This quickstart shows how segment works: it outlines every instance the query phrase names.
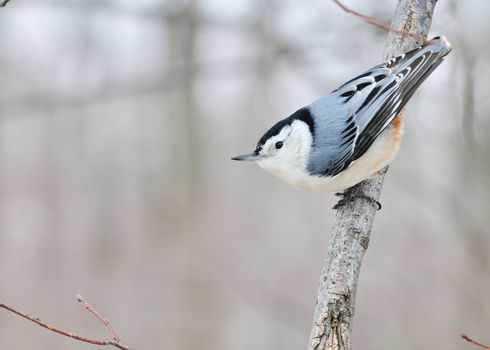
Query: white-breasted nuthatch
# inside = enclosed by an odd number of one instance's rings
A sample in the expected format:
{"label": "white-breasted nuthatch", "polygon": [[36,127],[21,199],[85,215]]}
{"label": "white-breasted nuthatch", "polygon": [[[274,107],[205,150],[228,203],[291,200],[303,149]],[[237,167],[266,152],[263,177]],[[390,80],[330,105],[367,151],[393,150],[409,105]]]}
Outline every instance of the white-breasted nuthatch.
{"label": "white-breasted nuthatch", "polygon": [[294,187],[310,189],[318,191],[339,191],[350,187],[368,178],[391,162],[397,153],[403,129],[403,121],[400,113],[417,88],[436,68],[451,50],[451,44],[443,37],[436,37],[423,45],[374,67],[350,80],[326,96],[297,111],[287,118],[280,121],[267,131],[260,139],[253,153],[234,157],[233,160],[256,161],[259,166],[269,171]]}

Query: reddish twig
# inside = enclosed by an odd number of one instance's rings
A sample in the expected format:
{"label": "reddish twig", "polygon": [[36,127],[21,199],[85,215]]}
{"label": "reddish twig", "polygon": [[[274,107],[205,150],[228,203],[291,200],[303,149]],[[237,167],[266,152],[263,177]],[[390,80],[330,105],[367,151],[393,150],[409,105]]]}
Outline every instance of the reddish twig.
{"label": "reddish twig", "polygon": [[130,348],[122,342],[109,324],[109,321],[102,319],[96,310],[82,298],[77,294],[77,300],[84,303],[86,308],[95,315],[102,321],[113,337],[113,340],[104,339],[104,340],[89,338],[85,337],[69,332],[63,330],[52,326],[44,322],[39,318],[28,315],[9,306],[0,302],[0,307],[9,311],[17,315],[33,322],[44,328],[67,337],[77,340],[95,345],[105,346],[110,345],[118,348],[124,350],[130,350]]}
{"label": "reddish twig", "polygon": [[463,333],[459,336],[474,345],[486,350],[490,350],[490,346],[480,343],[474,340],[469,337],[464,333]]}
{"label": "reddish twig", "polygon": [[336,4],[342,9],[346,12],[353,15],[358,17],[369,23],[374,25],[382,29],[401,35],[405,35],[413,38],[418,41],[422,43],[426,43],[427,39],[420,35],[399,29],[394,28],[387,24],[374,18],[364,15],[347,7],[338,0],[333,0],[335,4]]}
{"label": "reddish twig", "polygon": [[82,295],[77,295],[76,297],[77,301],[83,303],[84,307],[103,323],[104,326],[112,336],[114,340],[118,343],[122,343],[121,340],[114,329],[112,327],[108,319],[103,318],[98,311],[81,296]]}

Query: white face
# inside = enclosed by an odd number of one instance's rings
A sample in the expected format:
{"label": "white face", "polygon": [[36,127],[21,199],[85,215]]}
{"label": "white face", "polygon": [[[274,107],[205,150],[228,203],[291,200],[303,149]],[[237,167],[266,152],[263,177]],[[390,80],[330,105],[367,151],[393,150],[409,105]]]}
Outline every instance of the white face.
{"label": "white face", "polygon": [[309,128],[307,124],[300,120],[296,120],[290,125],[285,125],[278,134],[269,138],[264,144],[259,153],[261,159],[257,160],[257,164],[261,167],[279,177],[285,181],[293,185],[298,185],[299,178],[303,178],[306,173],[307,164],[312,142],[312,136]]}

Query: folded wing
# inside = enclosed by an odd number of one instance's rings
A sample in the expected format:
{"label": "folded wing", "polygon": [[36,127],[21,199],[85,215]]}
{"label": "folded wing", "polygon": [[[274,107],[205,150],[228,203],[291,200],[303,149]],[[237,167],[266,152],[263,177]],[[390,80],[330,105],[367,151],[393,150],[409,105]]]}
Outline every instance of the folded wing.
{"label": "folded wing", "polygon": [[[318,130],[315,135],[316,146],[310,159],[309,170],[315,173],[328,176],[334,176],[346,168],[365,153],[381,133],[401,111],[418,87],[437,67],[442,61],[444,56],[450,52],[450,45],[445,38],[434,38],[426,44],[374,67],[344,84],[328,96],[313,103],[309,107],[317,118],[326,118],[316,122],[320,125],[328,121],[323,130]],[[322,140],[321,134],[325,136],[327,140]]]}

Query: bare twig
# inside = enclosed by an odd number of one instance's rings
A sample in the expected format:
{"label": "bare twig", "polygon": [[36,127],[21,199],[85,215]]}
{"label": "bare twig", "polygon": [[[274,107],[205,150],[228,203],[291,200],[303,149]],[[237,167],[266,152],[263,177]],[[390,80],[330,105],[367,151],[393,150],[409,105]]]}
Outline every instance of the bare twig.
{"label": "bare twig", "polygon": [[111,325],[108,319],[103,318],[97,310],[90,304],[80,295],[76,296],[77,301],[81,302],[88,311],[90,312],[103,323],[104,326],[109,332],[117,343],[122,343],[121,340]]}
{"label": "bare twig", "polygon": [[464,333],[463,333],[459,336],[474,345],[486,350],[490,350],[490,346],[488,345],[483,344],[476,341],[472,339]]}
{"label": "bare twig", "polygon": [[0,7],[2,7],[6,6],[6,4],[11,0],[1,0],[0,3]]}
{"label": "bare twig", "polygon": [[338,0],[333,0],[338,6],[346,12],[353,15],[358,17],[369,23],[374,25],[382,29],[401,35],[405,35],[411,37],[420,42],[424,43],[428,40],[424,36],[420,35],[400,29],[394,28],[388,24],[381,21],[372,17],[367,16],[362,14],[347,7]]}
{"label": "bare twig", "polygon": [[33,322],[44,328],[45,328],[51,331],[76,340],[88,343],[95,345],[106,346],[108,345],[116,347],[123,350],[130,350],[130,348],[121,341],[110,325],[108,320],[104,320],[96,310],[96,309],[86,302],[81,296],[77,295],[77,300],[83,303],[87,309],[103,322],[104,325],[111,334],[113,336],[113,340],[104,339],[104,340],[89,338],[78,335],[52,326],[42,321],[40,318],[31,316],[15,309],[5,304],[0,303],[0,307],[9,311],[17,315]]}

